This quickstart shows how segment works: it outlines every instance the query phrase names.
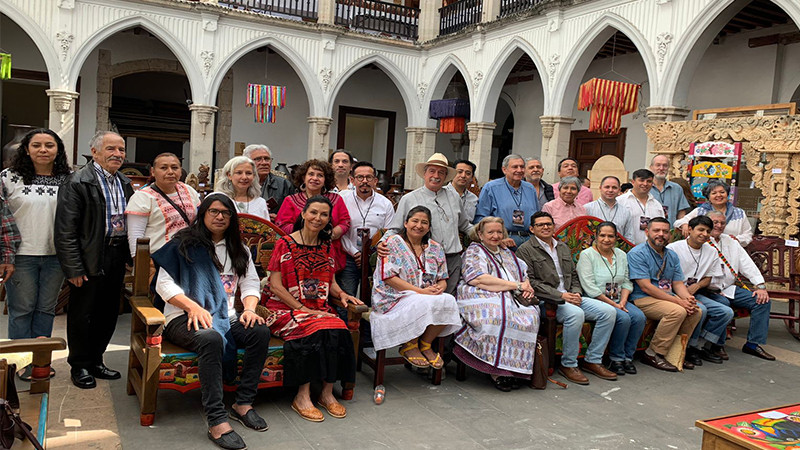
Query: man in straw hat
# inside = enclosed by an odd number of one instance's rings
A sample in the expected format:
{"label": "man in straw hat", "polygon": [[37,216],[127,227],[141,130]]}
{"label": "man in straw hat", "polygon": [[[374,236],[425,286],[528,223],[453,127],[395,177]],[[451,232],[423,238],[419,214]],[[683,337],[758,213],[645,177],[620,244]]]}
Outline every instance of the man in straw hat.
{"label": "man in straw hat", "polygon": [[[390,224],[386,236],[398,233],[403,229],[404,221],[409,210],[416,206],[421,205],[430,209],[432,217],[431,226],[431,238],[442,246],[445,252],[449,276],[446,292],[454,295],[460,277],[462,248],[459,238],[459,230],[467,234],[471,228],[471,224],[461,209],[459,196],[451,190],[443,189],[444,185],[453,179],[456,173],[455,169],[449,166],[447,158],[442,153],[435,153],[424,163],[418,163],[415,168],[416,173],[424,179],[424,186],[417,189],[403,196],[398,205],[394,218]],[[382,257],[386,252],[385,244],[380,244],[379,253]]]}

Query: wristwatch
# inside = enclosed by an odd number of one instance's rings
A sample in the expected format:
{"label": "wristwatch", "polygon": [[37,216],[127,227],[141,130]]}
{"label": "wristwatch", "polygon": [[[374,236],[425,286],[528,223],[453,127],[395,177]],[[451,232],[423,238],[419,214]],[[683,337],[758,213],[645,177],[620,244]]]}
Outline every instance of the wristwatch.
{"label": "wristwatch", "polygon": [[763,283],[756,285],[756,288],[760,290],[766,290],[766,285]]}
{"label": "wristwatch", "polygon": [[516,290],[517,292],[521,292],[522,290],[522,286],[521,282],[517,282],[516,285]]}

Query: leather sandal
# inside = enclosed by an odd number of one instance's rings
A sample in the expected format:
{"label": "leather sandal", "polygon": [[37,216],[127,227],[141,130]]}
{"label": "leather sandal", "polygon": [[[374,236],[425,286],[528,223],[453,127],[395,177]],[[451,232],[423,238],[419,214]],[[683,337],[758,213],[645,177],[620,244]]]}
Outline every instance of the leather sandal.
{"label": "leather sandal", "polygon": [[[437,370],[442,368],[444,366],[444,362],[441,357],[441,355],[437,352],[435,358],[431,359],[427,359],[427,361],[433,369]],[[419,339],[419,351],[423,352],[431,349],[431,343],[426,342]]]}
{"label": "leather sandal", "polygon": [[414,367],[421,368],[428,368],[430,365],[429,361],[423,356],[412,356],[410,357],[406,356],[407,352],[414,349],[418,349],[418,340],[414,339],[402,345],[399,350],[400,355],[403,359]]}
{"label": "leather sandal", "polygon": [[324,417],[321,411],[313,406],[310,408],[304,409],[300,409],[294,401],[291,406],[294,411],[298,413],[303,419],[314,422],[320,422],[324,421]]}
{"label": "leather sandal", "polygon": [[269,429],[268,425],[265,420],[256,413],[254,409],[250,409],[244,415],[240,415],[233,407],[229,413],[229,417],[239,422],[246,427],[259,432],[263,432]]}
{"label": "leather sandal", "polygon": [[214,439],[210,431],[207,432],[208,439],[221,448],[228,450],[246,450],[247,446],[243,440],[234,430],[230,430],[219,437],[219,438]]}
{"label": "leather sandal", "polygon": [[340,403],[335,401],[328,404],[323,403],[322,401],[318,401],[318,405],[322,408],[326,410],[332,417],[340,419],[345,418],[347,414],[346,408]]}

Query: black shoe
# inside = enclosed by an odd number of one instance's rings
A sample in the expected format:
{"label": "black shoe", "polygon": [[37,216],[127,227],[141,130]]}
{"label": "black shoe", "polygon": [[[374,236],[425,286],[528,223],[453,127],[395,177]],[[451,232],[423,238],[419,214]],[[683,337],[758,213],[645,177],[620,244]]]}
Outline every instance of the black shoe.
{"label": "black shoe", "polygon": [[687,370],[692,370],[697,366],[691,362],[687,360],[684,360],[683,364],[683,368]]}
{"label": "black shoe", "polygon": [[107,367],[102,363],[93,367],[89,370],[91,374],[96,378],[109,380],[113,380],[120,379],[122,375],[118,371],[111,369]]}
{"label": "black shoe", "polygon": [[699,354],[699,350],[693,347],[688,347],[686,351],[685,357],[685,361],[691,363],[692,369],[696,366],[702,366],[703,362]]}
{"label": "black shoe", "polygon": [[756,345],[753,349],[746,344],[742,348],[742,352],[748,354],[753,355],[766,360],[770,361],[774,361],[776,358],[772,355],[765,351],[760,345]]}
{"label": "black shoe", "polygon": [[623,362],[623,364],[624,370],[626,374],[636,374],[637,370],[633,362],[634,361],[627,360]]}
{"label": "black shoe", "polygon": [[244,416],[240,415],[236,410],[232,408],[229,414],[229,417],[241,423],[248,428],[260,432],[267,431],[269,427],[265,420],[258,415],[254,409],[250,409]]}
{"label": "black shoe", "polygon": [[218,446],[224,449],[229,450],[244,450],[248,448],[242,438],[233,430],[223,434],[219,438],[215,439],[209,430],[207,435],[209,439]]}
{"label": "black shoe", "polygon": [[513,390],[517,390],[521,388],[524,384],[524,380],[514,377],[506,377],[507,379],[508,384],[510,385]]}
{"label": "black shoe", "polygon": [[71,372],[71,379],[74,385],[82,389],[91,389],[96,387],[96,383],[95,378],[87,369],[80,368],[80,369],[73,368],[70,372]]}
{"label": "black shoe", "polygon": [[489,376],[492,383],[495,388],[504,392],[509,392],[513,389],[510,384],[505,377],[500,376],[496,378]]}
{"label": "black shoe", "polygon": [[722,364],[723,360],[720,356],[714,353],[707,349],[703,348],[698,351],[697,354],[701,359],[715,364]]}
{"label": "black shoe", "polygon": [[717,355],[724,361],[725,361],[729,360],[729,356],[726,351],[724,347],[716,344],[713,344],[711,350],[712,352]]}
{"label": "black shoe", "polygon": [[626,372],[624,368],[623,362],[617,361],[611,361],[608,366],[608,370],[612,372],[613,372],[619,376],[623,376]]}

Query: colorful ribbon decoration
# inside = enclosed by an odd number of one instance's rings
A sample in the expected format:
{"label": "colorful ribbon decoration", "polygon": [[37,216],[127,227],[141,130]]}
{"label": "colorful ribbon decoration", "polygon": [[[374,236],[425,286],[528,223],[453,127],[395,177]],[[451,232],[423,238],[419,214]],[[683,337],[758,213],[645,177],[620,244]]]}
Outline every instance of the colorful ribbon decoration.
{"label": "colorful ribbon decoration", "polygon": [[740,277],[738,273],[734,270],[732,266],[724,255],[721,251],[721,249],[716,246],[710,238],[707,242],[709,245],[717,251],[718,255],[724,264],[731,272],[741,287],[749,291],[751,290],[748,287]]}
{"label": "colorful ribbon decoration", "polygon": [[275,123],[276,119],[276,110],[284,108],[286,101],[286,86],[280,86],[253,84],[252,83],[247,86],[247,92],[246,107],[255,107],[254,114],[254,119],[256,123],[265,123],[263,122]]}
{"label": "colorful ribbon decoration", "polygon": [[5,80],[11,78],[11,55],[7,53],[0,53],[0,80]]}
{"label": "colorful ribbon decoration", "polygon": [[580,86],[578,109],[583,110],[590,109],[590,118],[589,131],[612,135],[619,133],[622,115],[634,112],[638,109],[638,93],[642,85],[594,78]]}

